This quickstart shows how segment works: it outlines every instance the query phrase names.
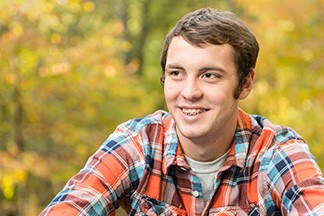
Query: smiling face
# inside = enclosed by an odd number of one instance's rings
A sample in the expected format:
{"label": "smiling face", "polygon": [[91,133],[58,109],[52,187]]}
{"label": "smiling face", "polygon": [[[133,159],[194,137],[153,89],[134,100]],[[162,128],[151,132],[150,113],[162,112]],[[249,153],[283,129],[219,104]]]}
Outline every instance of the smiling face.
{"label": "smiling face", "polygon": [[[169,110],[176,123],[177,134],[181,143],[184,148],[192,144],[205,145],[213,145],[218,141],[232,140],[236,128],[238,105],[238,100],[246,97],[249,93],[252,87],[253,74],[240,94],[239,98],[235,99],[233,95],[238,85],[238,81],[236,69],[234,64],[233,49],[229,44],[217,45],[213,45],[207,44],[201,47],[193,46],[181,37],[174,37],[171,42],[168,50],[166,62],[165,75],[164,91],[166,103]],[[227,142],[222,145],[230,145]]]}

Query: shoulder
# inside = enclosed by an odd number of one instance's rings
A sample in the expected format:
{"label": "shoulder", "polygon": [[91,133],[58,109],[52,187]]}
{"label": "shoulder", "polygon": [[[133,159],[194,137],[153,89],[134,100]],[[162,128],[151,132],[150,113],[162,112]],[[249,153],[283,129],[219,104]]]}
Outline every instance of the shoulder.
{"label": "shoulder", "polygon": [[159,134],[159,136],[163,136],[163,127],[168,123],[167,119],[171,118],[169,113],[159,110],[146,116],[129,120],[117,126],[114,132],[110,134],[107,140],[106,140],[101,148],[111,148],[115,149],[116,147],[134,145],[141,146],[145,143],[154,138],[153,133]]}
{"label": "shoulder", "polygon": [[[97,166],[98,162],[96,161],[104,161],[108,164],[112,164],[112,161],[118,161],[114,163],[123,165],[128,164],[127,167],[131,164],[138,169],[143,165],[143,158],[146,153],[151,148],[146,147],[151,143],[154,143],[156,145],[160,145],[162,142],[160,137],[163,137],[163,133],[161,129],[163,126],[165,119],[169,114],[164,111],[156,111],[155,113],[139,118],[135,118],[127,121],[117,126],[114,132],[109,135],[108,137],[99,148],[92,157],[96,160],[92,160],[90,165]],[[155,133],[157,134],[154,136],[148,132]]]}
{"label": "shoulder", "polygon": [[240,140],[240,143],[248,143],[249,153],[253,152],[255,154],[261,153],[262,155],[266,151],[272,149],[279,148],[286,144],[293,143],[291,142],[300,143],[305,143],[305,141],[296,131],[291,128],[285,126],[272,123],[269,119],[259,115],[252,115],[248,114],[241,110],[240,109],[239,116],[238,126],[237,133],[237,139]]}
{"label": "shoulder", "polygon": [[260,153],[262,159],[260,164],[262,169],[268,170],[267,172],[271,179],[282,177],[285,173],[292,169],[295,171],[300,173],[300,169],[307,167],[309,171],[312,170],[316,173],[319,171],[319,168],[314,157],[311,153],[308,145],[306,142],[296,131],[289,127],[274,124],[269,120],[261,116],[251,115],[254,120],[253,121],[254,129],[253,129],[258,136],[255,146],[262,146]]}
{"label": "shoulder", "polygon": [[[285,126],[274,124],[264,117],[256,116],[252,116],[256,130],[254,130],[260,132],[259,139],[263,141],[267,140],[266,144],[268,145],[260,155],[260,161],[259,176],[262,188],[261,191],[271,194],[273,200],[278,207],[290,213],[297,210],[305,211],[317,205],[318,201],[314,199],[316,193],[323,194],[323,178],[321,170],[316,162],[315,158],[311,153],[308,145],[304,139],[293,129]],[[305,209],[303,205],[309,205]],[[322,211],[320,208],[316,209],[316,210]],[[321,197],[319,194],[317,198]]]}
{"label": "shoulder", "polygon": [[289,127],[272,123],[269,119],[258,115],[250,115],[251,121],[252,122],[251,135],[249,150],[251,154],[255,154],[260,162],[260,169],[268,169],[272,166],[276,166],[285,164],[286,167],[292,166],[300,160],[302,160],[313,163],[315,162],[314,158],[309,149],[309,147],[304,139],[293,129]]}
{"label": "shoulder", "polygon": [[267,141],[270,146],[268,147],[273,147],[287,143],[292,143],[290,142],[295,141],[299,143],[305,143],[305,140],[293,129],[289,127],[272,123],[270,120],[262,116],[256,115],[251,115],[252,123],[252,133],[257,135],[258,136],[263,140]]}

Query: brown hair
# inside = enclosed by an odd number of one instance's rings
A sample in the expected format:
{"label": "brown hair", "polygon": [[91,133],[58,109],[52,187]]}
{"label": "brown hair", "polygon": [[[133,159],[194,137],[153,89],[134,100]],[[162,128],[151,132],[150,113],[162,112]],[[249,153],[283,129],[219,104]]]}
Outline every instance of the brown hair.
{"label": "brown hair", "polygon": [[210,8],[204,8],[192,12],[185,15],[167,35],[162,48],[161,59],[161,65],[163,72],[161,78],[161,82],[164,83],[165,73],[164,75],[168,49],[172,39],[177,36],[181,36],[190,43],[196,46],[200,47],[204,44],[215,44],[213,45],[230,44],[234,49],[234,62],[237,69],[238,81],[239,81],[237,89],[234,93],[234,97],[238,98],[241,91],[251,70],[255,67],[259,49],[259,45],[254,35],[245,24],[245,23],[230,12],[223,12]]}

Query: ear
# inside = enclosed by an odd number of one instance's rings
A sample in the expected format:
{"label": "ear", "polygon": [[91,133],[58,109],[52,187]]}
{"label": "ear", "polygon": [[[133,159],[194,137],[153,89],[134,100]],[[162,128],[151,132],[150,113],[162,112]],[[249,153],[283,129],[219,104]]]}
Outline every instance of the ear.
{"label": "ear", "polygon": [[253,87],[253,86],[255,71],[256,70],[252,69],[251,70],[244,86],[242,89],[241,93],[239,97],[240,100],[245,99],[250,93]]}

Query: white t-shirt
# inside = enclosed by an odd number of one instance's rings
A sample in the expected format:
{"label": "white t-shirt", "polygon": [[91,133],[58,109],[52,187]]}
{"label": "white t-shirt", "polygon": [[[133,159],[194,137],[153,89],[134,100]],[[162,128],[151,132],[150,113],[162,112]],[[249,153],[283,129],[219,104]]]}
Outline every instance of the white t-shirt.
{"label": "white t-shirt", "polygon": [[226,160],[229,152],[226,152],[225,154],[213,161],[207,162],[203,162],[194,160],[185,155],[184,156],[188,164],[199,179],[202,185],[203,197],[203,198],[206,204],[209,199],[210,195],[214,189],[214,185],[215,175],[217,171],[218,170],[222,167]]}

